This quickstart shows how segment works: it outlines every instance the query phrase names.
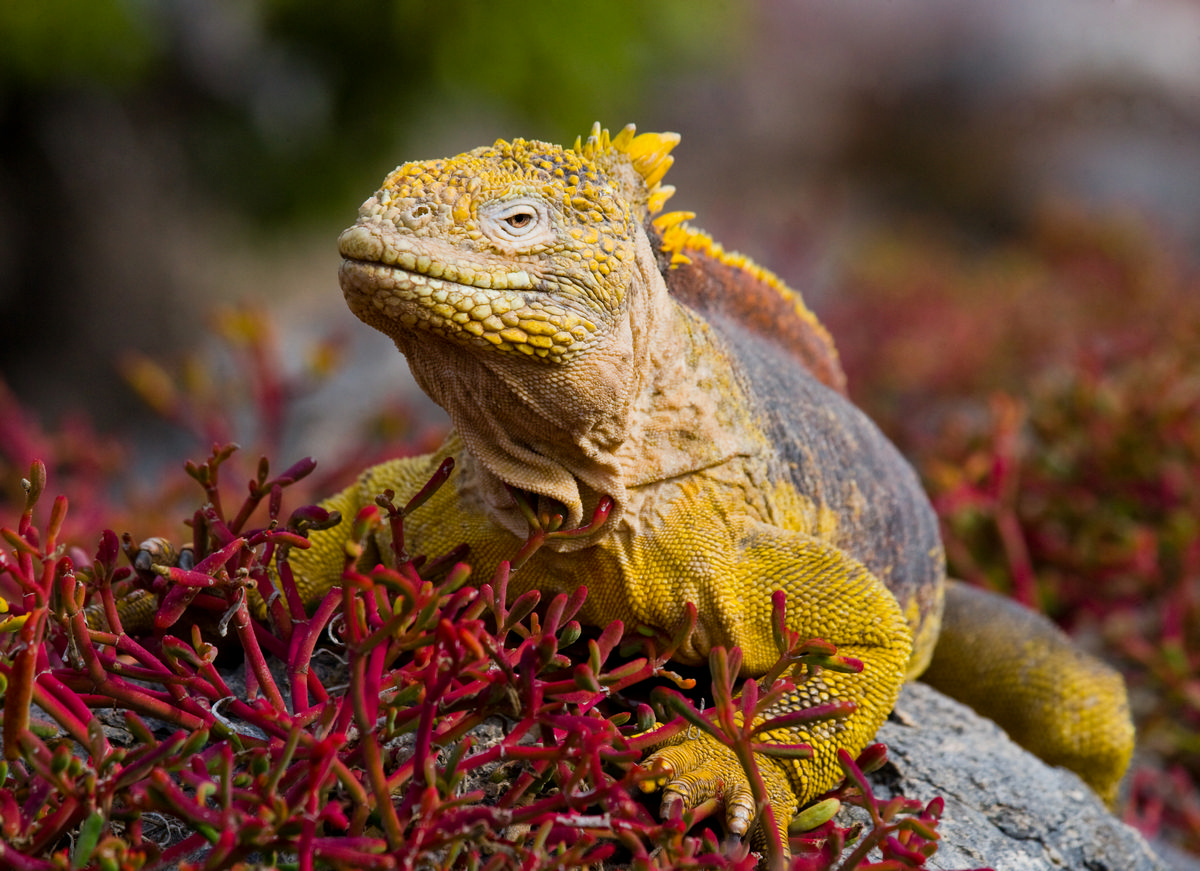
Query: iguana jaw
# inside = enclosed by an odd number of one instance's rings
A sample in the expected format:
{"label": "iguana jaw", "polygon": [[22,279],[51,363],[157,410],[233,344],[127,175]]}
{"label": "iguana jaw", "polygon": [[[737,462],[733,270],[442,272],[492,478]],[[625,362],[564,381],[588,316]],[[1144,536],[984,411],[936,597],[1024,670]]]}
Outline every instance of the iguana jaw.
{"label": "iguana jaw", "polygon": [[469,259],[450,246],[396,232],[383,220],[370,215],[342,233],[338,245],[343,259],[339,277],[348,306],[362,320],[394,338],[398,331],[422,331],[460,342],[484,352],[509,352],[560,364],[569,362],[594,343],[598,329],[596,316],[578,312],[575,302],[551,291],[558,285],[526,269],[514,269],[511,264],[487,264],[481,259]]}

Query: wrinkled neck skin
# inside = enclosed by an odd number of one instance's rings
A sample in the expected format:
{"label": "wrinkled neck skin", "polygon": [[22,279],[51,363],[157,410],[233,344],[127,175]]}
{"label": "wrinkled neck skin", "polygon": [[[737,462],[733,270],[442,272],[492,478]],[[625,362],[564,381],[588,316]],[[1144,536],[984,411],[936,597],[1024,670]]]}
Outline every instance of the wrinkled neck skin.
{"label": "wrinkled neck skin", "polygon": [[[537,359],[475,350],[426,333],[399,332],[393,336],[420,387],[447,411],[468,452],[460,461],[460,495],[470,508],[472,501],[500,526],[523,539],[530,531],[504,484],[558,503],[565,509],[565,529],[587,523],[601,496],[610,496],[615,504],[607,524],[591,536],[551,542],[547,545],[566,552],[586,547],[623,519],[631,503],[630,489],[714,463],[741,451],[729,438],[696,431],[728,417],[703,406],[739,404],[727,372],[707,387],[719,394],[696,401],[696,367],[707,368],[714,359],[713,337],[704,323],[670,299],[647,238],[639,229],[636,264],[624,309],[613,321],[607,340],[566,364],[556,365]],[[681,404],[691,407],[691,414],[681,414]]]}

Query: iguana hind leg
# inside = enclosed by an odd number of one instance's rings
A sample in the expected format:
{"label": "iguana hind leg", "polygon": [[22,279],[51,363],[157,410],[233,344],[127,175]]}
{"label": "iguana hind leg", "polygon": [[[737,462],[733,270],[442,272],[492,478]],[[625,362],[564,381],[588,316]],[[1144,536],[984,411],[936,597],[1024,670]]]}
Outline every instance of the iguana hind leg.
{"label": "iguana hind leg", "polygon": [[1110,805],[1115,801],[1118,784],[1128,765],[1133,750],[1134,734],[1124,681],[1114,669],[1079,649],[1058,627],[1044,617],[1008,599],[958,582],[948,581],[942,630],[931,664],[921,679],[1001,725],[1013,739],[1048,763],[1073,769]]}

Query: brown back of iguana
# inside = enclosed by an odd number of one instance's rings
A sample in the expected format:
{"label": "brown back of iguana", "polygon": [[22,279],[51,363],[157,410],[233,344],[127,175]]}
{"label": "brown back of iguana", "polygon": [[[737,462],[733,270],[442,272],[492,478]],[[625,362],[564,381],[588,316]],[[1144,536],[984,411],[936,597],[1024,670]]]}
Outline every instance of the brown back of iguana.
{"label": "brown back of iguana", "polygon": [[690,262],[676,264],[667,268],[665,278],[672,296],[707,318],[726,318],[741,325],[744,329],[784,348],[822,384],[840,393],[845,394],[845,377],[831,336],[804,305],[799,296],[765,271],[733,261],[698,245],[688,245],[683,251]]}

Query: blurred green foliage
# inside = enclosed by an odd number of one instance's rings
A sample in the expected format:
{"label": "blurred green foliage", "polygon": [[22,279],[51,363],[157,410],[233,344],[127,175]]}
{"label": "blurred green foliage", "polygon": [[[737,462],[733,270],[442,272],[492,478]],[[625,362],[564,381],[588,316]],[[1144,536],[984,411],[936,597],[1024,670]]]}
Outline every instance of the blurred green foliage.
{"label": "blurred green foliage", "polygon": [[161,49],[145,22],[133,15],[131,5],[114,0],[45,0],[36,3],[16,2],[0,3],[0,72],[0,92],[6,96],[18,89],[50,89],[83,82],[104,87],[127,86],[148,74],[151,60]]}
{"label": "blurred green foliage", "polygon": [[350,189],[357,196],[396,162],[415,132],[432,122],[445,129],[472,116],[513,120],[511,128],[558,141],[585,133],[595,119],[615,128],[636,117],[644,99],[671,73],[693,64],[711,65],[740,46],[738,7],[708,0],[582,4],[544,0],[479,4],[466,0],[347,0],[337,3],[267,0],[255,3],[124,0],[48,0],[0,5],[0,110],[24,107],[77,90],[105,93],[120,110],[173,130],[204,187],[273,227],[296,215],[323,210]]}

